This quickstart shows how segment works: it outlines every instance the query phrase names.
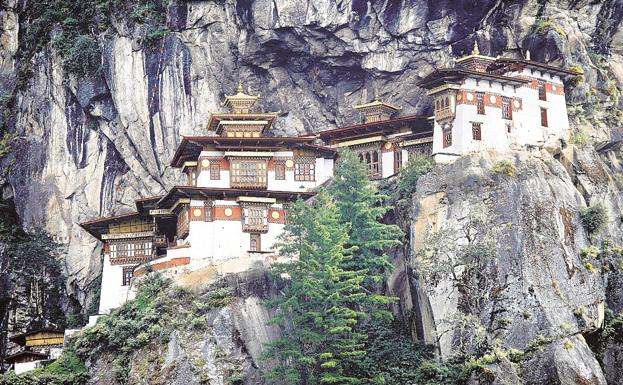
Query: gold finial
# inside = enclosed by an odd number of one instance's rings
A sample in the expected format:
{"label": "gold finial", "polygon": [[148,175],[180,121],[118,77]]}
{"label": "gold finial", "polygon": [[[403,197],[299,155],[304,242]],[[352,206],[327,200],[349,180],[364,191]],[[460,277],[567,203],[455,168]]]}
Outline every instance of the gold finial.
{"label": "gold finial", "polygon": [[473,51],[472,49],[472,55],[479,55],[480,53],[477,40],[476,38],[474,41]]}
{"label": "gold finial", "polygon": [[531,54],[529,50],[526,50],[525,59],[529,61],[531,60]]}
{"label": "gold finial", "polygon": [[239,93],[244,93],[243,85],[241,80],[240,79],[238,84],[237,91]]}

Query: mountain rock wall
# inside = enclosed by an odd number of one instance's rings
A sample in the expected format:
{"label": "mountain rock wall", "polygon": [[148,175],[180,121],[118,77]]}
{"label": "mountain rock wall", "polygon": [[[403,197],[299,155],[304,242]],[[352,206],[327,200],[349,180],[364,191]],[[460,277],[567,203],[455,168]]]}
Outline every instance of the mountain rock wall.
{"label": "mountain rock wall", "polygon": [[[426,249],[432,232],[448,230],[455,235],[457,243],[464,244],[476,233],[468,227],[474,212],[485,206],[489,222],[488,226],[497,246],[495,256],[484,267],[486,282],[477,281],[490,296],[485,297],[476,321],[457,317],[470,299],[461,285],[466,282],[442,276],[415,276],[417,291],[415,302],[410,287],[395,283],[402,300],[414,304],[424,339],[438,345],[441,356],[450,357],[464,341],[457,321],[474,322],[471,337],[482,333],[499,344],[500,351],[512,349],[525,350],[538,345],[542,348],[518,367],[516,376],[526,384],[616,384],[620,382],[620,342],[608,341],[606,352],[588,345],[587,340],[594,339],[604,325],[606,308],[619,315],[622,297],[619,287],[623,255],[619,248],[613,265],[597,249],[623,244],[621,221],[623,210],[621,144],[595,151],[592,147],[578,148],[571,146],[554,156],[546,152],[481,153],[463,157],[451,165],[439,166],[420,180],[413,201],[410,260],[404,263],[416,269],[426,262]],[[608,221],[597,234],[588,234],[582,224],[580,213],[588,206],[598,204],[606,209]],[[516,166],[511,174],[496,172],[495,165],[507,160]],[[468,268],[456,265],[456,275],[466,274]],[[509,369],[495,368],[501,374]]]}
{"label": "mountain rock wall", "polygon": [[[170,3],[167,13],[167,32],[154,44],[145,44],[145,28],[129,22],[122,14],[103,32],[94,34],[102,54],[102,70],[80,76],[66,73],[59,53],[48,43],[31,60],[32,75],[18,88],[15,76],[16,62],[23,60],[20,43],[31,29],[30,1],[4,0],[0,6],[0,81],[5,95],[15,92],[7,123],[15,138],[12,152],[4,164],[11,169],[4,179],[4,197],[13,196],[23,225],[29,229],[41,227],[68,245],[67,265],[71,288],[80,298],[98,270],[100,246],[76,224],[87,219],[131,210],[135,198],[160,194],[180,180],[179,172],[168,166],[181,135],[202,134],[210,112],[217,111],[224,93],[232,93],[239,78],[252,93],[261,93],[261,108],[284,113],[274,129],[275,134],[301,134],[359,121],[351,106],[377,94],[404,107],[403,114],[429,113],[429,102],[415,82],[434,68],[450,65],[452,58],[469,52],[476,38],[484,55],[517,55],[530,48],[533,58],[564,66],[581,65],[586,79],[568,92],[577,129],[603,140],[613,135],[607,118],[620,107],[616,93],[623,75],[620,20],[623,8],[618,1],[481,1],[470,2],[405,0],[401,1],[182,1]],[[599,98],[601,106],[591,108],[591,115],[584,113],[590,98]],[[599,90],[612,85],[609,96]]]}

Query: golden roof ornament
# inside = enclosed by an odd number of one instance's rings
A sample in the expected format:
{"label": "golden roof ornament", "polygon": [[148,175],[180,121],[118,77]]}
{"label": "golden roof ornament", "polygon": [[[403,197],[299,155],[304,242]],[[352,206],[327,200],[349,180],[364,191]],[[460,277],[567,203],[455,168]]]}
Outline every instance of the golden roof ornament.
{"label": "golden roof ornament", "polygon": [[474,40],[474,44],[471,55],[480,55],[480,51],[478,45],[477,39]]}
{"label": "golden roof ornament", "polygon": [[237,93],[234,95],[225,95],[225,99],[223,103],[224,106],[229,108],[232,113],[249,113],[250,109],[253,105],[259,98],[259,94],[254,96],[245,93],[242,81],[239,80],[237,88]]}

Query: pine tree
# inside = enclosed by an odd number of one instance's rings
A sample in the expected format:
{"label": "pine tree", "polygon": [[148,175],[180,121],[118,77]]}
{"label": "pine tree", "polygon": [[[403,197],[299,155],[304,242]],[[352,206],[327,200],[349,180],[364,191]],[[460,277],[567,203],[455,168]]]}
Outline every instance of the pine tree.
{"label": "pine tree", "polygon": [[[379,292],[386,273],[392,268],[389,258],[385,253],[387,249],[401,244],[402,231],[398,226],[383,224],[381,220],[389,208],[383,205],[386,198],[369,179],[366,167],[353,152],[347,150],[340,153],[340,159],[336,168],[334,181],[329,188],[329,192],[335,201],[340,211],[343,222],[349,224],[350,245],[357,247],[351,262],[353,268],[367,270],[364,286],[370,290]],[[377,298],[382,301],[381,297]]]}
{"label": "pine tree", "polygon": [[366,335],[356,331],[355,327],[365,314],[359,310],[367,295],[361,285],[364,278],[364,271],[345,269],[346,263],[355,247],[349,247],[348,227],[341,223],[338,208],[325,193],[320,193],[311,206],[299,201],[292,207],[282,240],[280,255],[291,256],[292,260],[286,263],[273,265],[272,271],[281,277],[285,277],[285,287],[277,297],[269,303],[278,309],[271,323],[280,325],[283,332],[282,337],[267,345],[266,357],[272,359],[276,365],[267,377],[276,383],[291,384],[356,384],[362,381],[358,378],[353,377],[344,372],[344,363],[349,359],[363,356]]}

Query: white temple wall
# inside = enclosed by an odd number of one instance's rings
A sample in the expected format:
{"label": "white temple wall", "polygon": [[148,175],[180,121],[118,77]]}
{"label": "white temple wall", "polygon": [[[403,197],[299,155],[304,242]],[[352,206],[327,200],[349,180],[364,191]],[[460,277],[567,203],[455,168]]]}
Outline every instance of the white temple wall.
{"label": "white temple wall", "polygon": [[135,266],[133,264],[125,265],[111,265],[108,253],[106,253],[104,257],[101,288],[101,292],[99,308],[99,314],[105,314],[125,303],[128,297],[129,285],[123,286],[123,268],[126,267]]}
{"label": "white temple wall", "polygon": [[393,175],[394,173],[394,155],[393,151],[389,151],[391,152],[382,152],[381,154],[382,170],[382,177],[385,178]]}

